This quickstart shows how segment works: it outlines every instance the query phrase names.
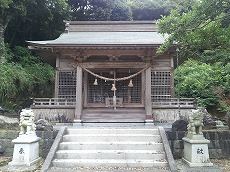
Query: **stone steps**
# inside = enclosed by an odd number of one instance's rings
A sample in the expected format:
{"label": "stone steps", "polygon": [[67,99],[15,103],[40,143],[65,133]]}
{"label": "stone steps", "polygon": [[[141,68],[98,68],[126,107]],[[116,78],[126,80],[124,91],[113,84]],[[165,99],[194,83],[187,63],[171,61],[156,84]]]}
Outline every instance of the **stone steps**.
{"label": "stone steps", "polygon": [[156,167],[166,167],[167,165],[167,161],[163,160],[155,161],[157,160],[145,160],[137,159],[139,160],[133,159],[129,160],[127,159],[123,160],[111,159],[99,159],[101,160],[95,159],[56,159],[54,160],[53,161],[53,167],[59,167],[57,168],[63,167],[67,168],[86,167],[108,167],[106,168],[113,167],[125,166],[128,167],[149,167],[147,168]]}
{"label": "stone steps", "polygon": [[111,143],[105,142],[82,142],[78,141],[80,142],[64,142],[60,143],[59,148],[61,150],[110,150],[115,149],[113,150],[118,150],[122,148],[125,150],[154,150],[163,151],[163,147],[162,143],[150,142],[135,142],[137,143],[131,142],[115,142]]}
{"label": "stone steps", "polygon": [[58,150],[56,151],[54,160],[52,161],[52,165],[49,172],[54,171],[52,172],[64,170],[62,171],[78,169],[77,172],[81,166],[83,169],[92,168],[90,169],[99,168],[104,168],[103,171],[113,171],[109,168],[116,169],[120,169],[124,168],[126,172],[128,168],[157,168],[168,168],[168,163],[166,160],[166,156],[164,151],[162,142],[161,137],[157,128],[135,127],[69,127],[66,133],[63,137],[62,141],[59,145]]}
{"label": "stone steps", "polygon": [[153,135],[135,134],[98,134],[99,135],[91,134],[80,134],[78,135],[67,135],[63,136],[63,142],[70,142],[77,141],[81,140],[83,142],[87,142],[91,141],[98,142],[110,141],[111,142],[122,141],[122,142],[126,141],[139,142],[145,140],[145,142],[161,142],[161,138],[160,135]]}
{"label": "stone steps", "polygon": [[165,154],[163,152],[144,150],[60,150],[56,152],[56,159],[118,159],[134,159],[139,156],[140,157],[144,159],[149,159],[156,160],[163,159],[165,158]]}
{"label": "stone steps", "polygon": [[148,129],[140,128],[138,129],[137,127],[131,128],[127,127],[127,128],[124,127],[120,128],[116,128],[116,130],[113,129],[115,128],[106,128],[105,130],[94,127],[95,128],[89,128],[79,129],[69,128],[67,132],[68,132],[68,134],[98,134],[98,133],[103,134],[111,134],[111,131],[113,131],[113,134],[134,134],[132,133],[139,134],[150,134],[159,135],[159,133],[158,129]]}

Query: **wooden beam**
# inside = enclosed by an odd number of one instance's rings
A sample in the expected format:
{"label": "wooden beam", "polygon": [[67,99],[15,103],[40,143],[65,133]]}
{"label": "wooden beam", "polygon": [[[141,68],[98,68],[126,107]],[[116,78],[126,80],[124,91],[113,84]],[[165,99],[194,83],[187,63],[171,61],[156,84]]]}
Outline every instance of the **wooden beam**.
{"label": "wooden beam", "polygon": [[86,49],[82,48],[81,49],[68,47],[64,47],[61,49],[56,49],[56,52],[63,53],[61,54],[66,55],[75,56],[80,52],[82,56],[86,57],[93,56],[91,55],[95,56],[106,55],[111,56],[130,55],[145,56],[149,55],[146,53],[146,49],[151,55],[151,56],[155,56],[156,54],[156,48],[154,47],[137,47],[133,46],[135,47],[91,47],[90,50],[88,46]]}
{"label": "wooden beam", "polygon": [[147,67],[147,64],[143,62],[122,62],[124,63],[118,62],[108,62],[104,63],[98,62],[93,62],[91,63],[85,63],[81,64],[83,67],[88,68],[115,68],[113,67],[118,68],[131,68],[129,69],[135,68],[139,69]]}

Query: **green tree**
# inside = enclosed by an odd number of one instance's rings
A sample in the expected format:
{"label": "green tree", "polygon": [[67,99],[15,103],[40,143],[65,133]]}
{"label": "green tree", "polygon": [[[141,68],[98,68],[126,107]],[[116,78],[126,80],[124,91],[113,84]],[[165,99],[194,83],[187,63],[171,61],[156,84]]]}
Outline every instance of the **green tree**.
{"label": "green tree", "polygon": [[132,12],[133,20],[155,20],[160,19],[162,15],[168,15],[169,11],[169,9],[165,5],[164,0],[122,0],[125,1],[131,8]]}
{"label": "green tree", "polygon": [[123,1],[119,0],[113,1],[115,0],[68,0],[68,4],[70,5],[72,13],[72,19],[78,21],[86,21],[88,20],[93,21],[99,20],[97,21],[116,20],[131,20],[132,18],[132,13],[129,7]]}
{"label": "green tree", "polygon": [[175,42],[181,47],[181,51],[184,56],[195,58],[199,58],[202,53],[206,50],[211,50],[213,54],[220,52],[222,54],[229,54],[230,50],[230,1],[222,0],[168,0],[173,9],[171,11],[169,16],[164,16],[158,22],[159,28],[159,32],[163,34],[168,34],[169,36],[167,40],[158,50],[158,52],[163,52],[169,48]]}
{"label": "green tree", "polygon": [[[68,5],[65,0],[0,0],[0,57],[7,57],[7,62],[3,63],[0,62],[0,81],[1,79],[0,88],[0,106],[6,107],[12,109],[20,109],[31,105],[30,97],[35,97],[52,96],[54,81],[54,70],[50,65],[43,63],[42,59],[31,54],[30,50],[14,45],[25,45],[25,40],[30,40],[53,39],[58,36],[64,29],[63,19],[68,19],[69,15],[69,10]],[[5,44],[5,42],[10,44],[11,50]]]}
{"label": "green tree", "polygon": [[207,108],[208,110],[213,111],[225,112],[230,110],[229,104],[230,92],[230,63],[229,63],[223,67],[223,64],[219,63],[215,63],[214,65],[208,64],[194,60],[190,59],[186,61],[175,70],[175,80],[180,81],[180,85],[176,85],[176,90],[177,94],[179,93],[181,97],[185,97],[198,98],[198,104]]}
{"label": "green tree", "polygon": [[7,26],[11,18],[18,13],[23,14],[25,10],[26,9],[21,7],[21,3],[16,0],[15,1],[11,0],[1,0],[0,3],[0,61],[4,60],[6,51],[4,41],[4,33]]}
{"label": "green tree", "polygon": [[0,106],[4,107],[8,109],[19,109],[23,108],[28,107],[32,104],[30,98],[37,97],[52,96],[54,88],[54,79],[55,74],[54,70],[50,65],[43,63],[42,59],[36,56],[31,55],[31,53],[29,49],[22,47],[16,46],[13,51],[9,50],[8,55],[8,61],[4,63],[0,63],[0,74],[1,72],[0,79],[1,80],[0,87]]}
{"label": "green tree", "polygon": [[1,32],[1,40],[4,45],[4,36],[5,38],[5,42],[9,43],[11,47],[15,45],[25,45],[25,40],[36,40],[49,39],[53,39],[59,36],[64,29],[64,25],[63,20],[65,19],[69,19],[69,7],[65,0],[9,0],[8,6],[0,6],[1,18],[0,22]]}
{"label": "green tree", "polygon": [[169,0],[167,1],[172,9],[169,16],[164,16],[158,22],[160,33],[168,35],[168,39],[158,50],[159,53],[166,51],[171,45],[179,47],[181,62],[183,62],[182,59],[196,59],[196,61],[190,60],[184,62],[175,72],[175,78],[180,80],[180,94],[185,97],[193,97],[195,98],[200,97],[200,104],[207,107],[210,110],[216,110],[220,112],[224,112],[229,111],[230,103],[230,94],[229,90],[230,86],[229,78],[230,44],[230,1],[222,0]]}

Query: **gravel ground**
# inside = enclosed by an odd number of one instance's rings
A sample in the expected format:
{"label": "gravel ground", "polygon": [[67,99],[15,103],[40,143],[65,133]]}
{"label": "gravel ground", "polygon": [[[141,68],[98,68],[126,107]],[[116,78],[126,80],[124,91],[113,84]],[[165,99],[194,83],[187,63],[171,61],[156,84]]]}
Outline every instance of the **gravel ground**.
{"label": "gravel ground", "polygon": [[214,159],[212,160],[211,161],[211,162],[219,166],[223,172],[230,172],[230,159]]}
{"label": "gravel ground", "polygon": [[15,167],[11,168],[13,167],[9,167],[7,166],[8,162],[12,161],[12,157],[1,157],[0,155],[0,172],[40,172],[40,170],[44,161],[43,159],[38,163],[35,165],[28,167],[24,168],[26,167],[18,167],[18,165],[15,169]]}
{"label": "gravel ground", "polygon": [[[17,170],[10,169],[5,166],[6,165],[13,159],[9,157],[0,157],[0,172],[15,172],[39,172],[41,168],[43,161],[43,160],[38,164],[35,166],[31,166],[30,168],[24,169],[17,168]],[[224,172],[230,172],[230,159],[211,159],[211,161],[214,165],[214,166],[218,167]],[[181,160],[176,160],[176,164],[177,162],[179,172],[183,172],[182,168],[181,167]],[[158,172],[161,170],[157,170]],[[114,171],[116,171],[115,169]],[[129,169],[128,171],[130,171]],[[141,169],[140,171],[142,171]],[[144,169],[143,171],[145,171]]]}

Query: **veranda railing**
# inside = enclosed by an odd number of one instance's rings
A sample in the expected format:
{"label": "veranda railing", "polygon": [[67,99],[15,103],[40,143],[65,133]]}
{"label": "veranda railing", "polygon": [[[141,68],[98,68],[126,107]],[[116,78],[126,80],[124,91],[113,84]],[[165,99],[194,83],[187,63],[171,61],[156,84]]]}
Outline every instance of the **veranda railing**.
{"label": "veranda railing", "polygon": [[[193,98],[179,98],[181,99],[175,98],[167,98],[165,99],[159,99],[152,102],[152,108],[195,108],[196,106],[196,100]],[[33,105],[33,107],[39,108],[46,107],[54,107],[52,108],[59,107],[75,107],[76,103],[76,99],[74,99],[68,98],[70,99],[62,98],[34,98]]]}
{"label": "veranda railing", "polygon": [[152,108],[195,108],[196,106],[196,100],[193,98],[167,98],[165,99],[159,99],[153,102],[152,103]]}
{"label": "veranda railing", "polygon": [[76,103],[76,99],[72,99],[68,98],[70,99],[62,98],[34,98],[33,102],[33,106],[36,107],[67,107],[65,106],[71,107],[75,107]]}

